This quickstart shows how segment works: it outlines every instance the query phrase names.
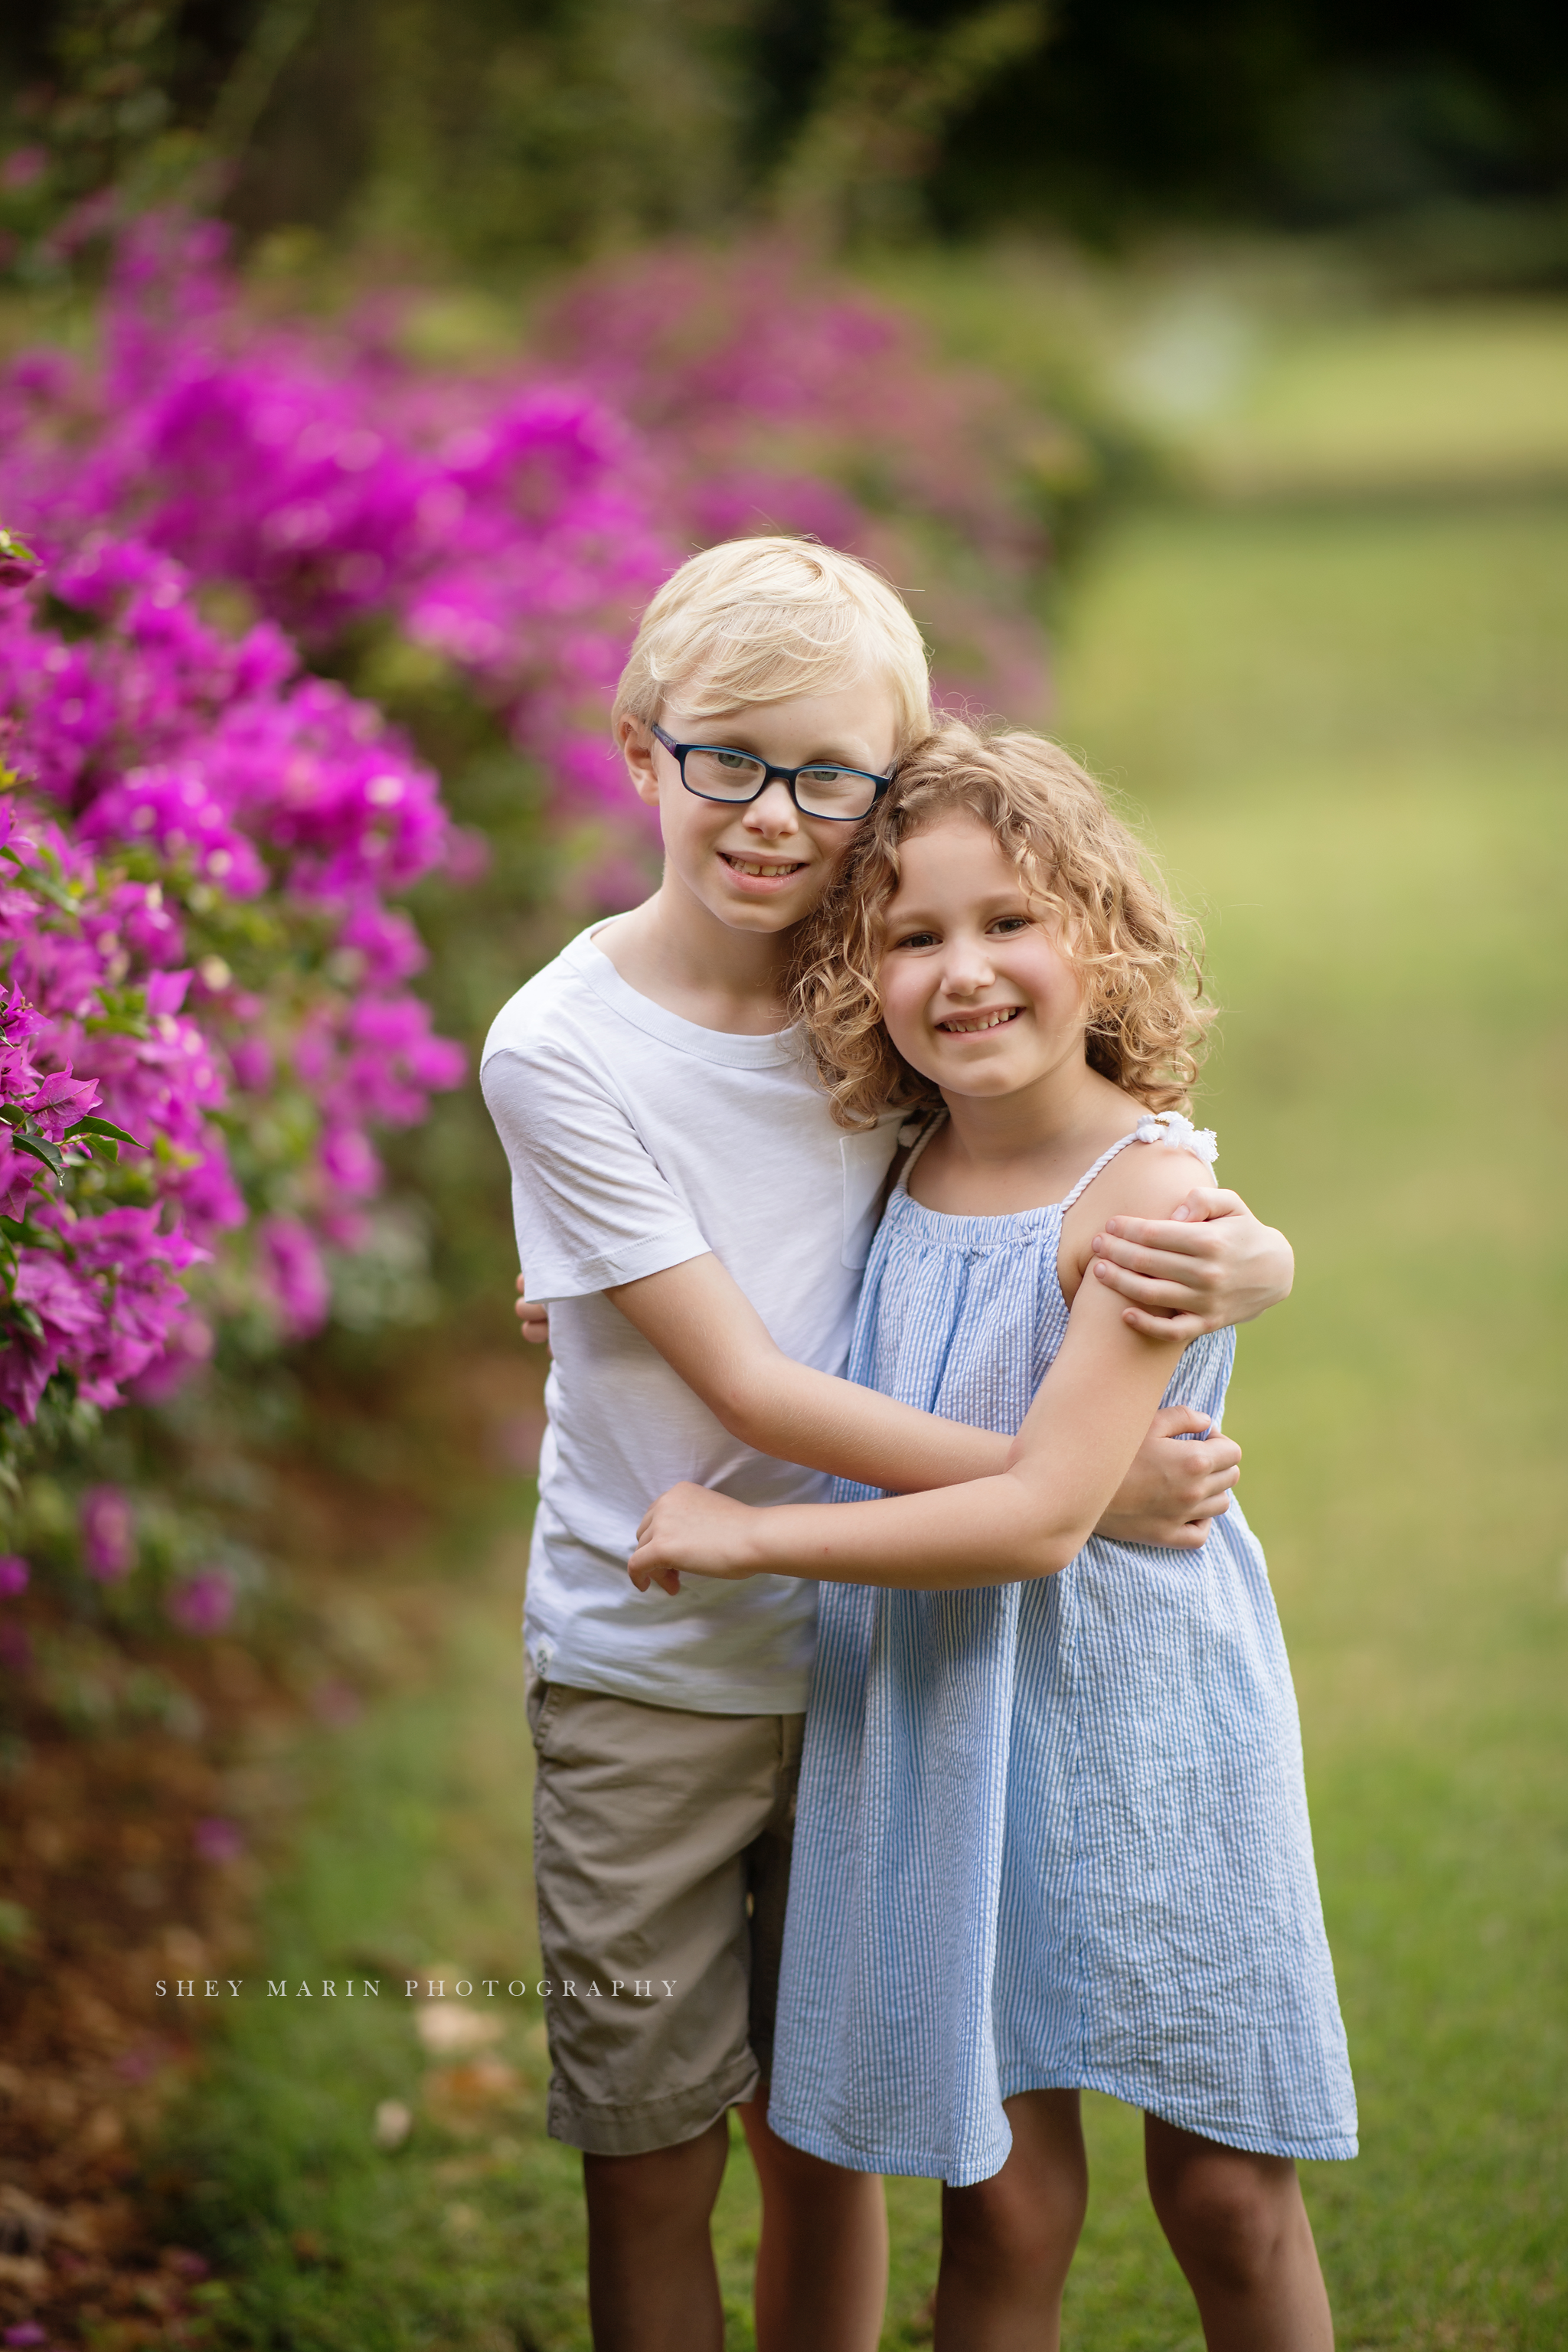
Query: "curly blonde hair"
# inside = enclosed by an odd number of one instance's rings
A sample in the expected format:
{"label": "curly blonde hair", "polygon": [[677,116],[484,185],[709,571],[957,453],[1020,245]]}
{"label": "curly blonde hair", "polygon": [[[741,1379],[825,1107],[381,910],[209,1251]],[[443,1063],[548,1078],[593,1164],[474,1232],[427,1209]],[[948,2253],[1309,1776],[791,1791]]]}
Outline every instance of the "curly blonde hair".
{"label": "curly blonde hair", "polygon": [[901,763],[892,787],[868,818],[835,885],[804,931],[791,979],[791,997],[839,1126],[864,1129],[889,1108],[936,1107],[939,1089],[900,1055],[882,1023],[878,982],[885,912],[899,886],[901,845],[954,812],[968,812],[984,824],[1024,874],[1033,898],[1060,919],[1064,943],[1085,976],[1088,1064],[1151,1110],[1188,1110],[1213,1007],[1202,1003],[1201,934],[1178,913],[1142,845],[1088,773],[1058,745],[1022,730],[984,735],[951,720],[925,738]]}

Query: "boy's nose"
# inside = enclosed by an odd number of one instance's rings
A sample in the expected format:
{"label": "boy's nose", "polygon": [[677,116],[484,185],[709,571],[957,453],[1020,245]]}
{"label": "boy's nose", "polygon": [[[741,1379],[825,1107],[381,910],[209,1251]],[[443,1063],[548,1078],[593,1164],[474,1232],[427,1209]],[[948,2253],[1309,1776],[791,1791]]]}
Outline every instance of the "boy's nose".
{"label": "boy's nose", "polygon": [[748,829],[770,837],[791,834],[798,829],[797,814],[789,793],[782,782],[773,782],[746,809],[744,821]]}

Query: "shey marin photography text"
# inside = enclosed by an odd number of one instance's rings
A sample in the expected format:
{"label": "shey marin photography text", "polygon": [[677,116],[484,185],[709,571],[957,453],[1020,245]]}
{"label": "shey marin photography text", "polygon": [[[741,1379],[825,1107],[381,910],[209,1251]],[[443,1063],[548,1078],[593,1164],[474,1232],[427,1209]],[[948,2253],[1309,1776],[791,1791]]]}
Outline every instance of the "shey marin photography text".
{"label": "shey marin photography text", "polygon": [[[486,1999],[600,1999],[645,2000],[674,1998],[679,1979],[655,1978],[621,1979],[605,1970],[601,1976],[537,1979],[448,1979],[411,1978],[399,1979],[392,1987],[393,1998],[438,2001],[449,1998],[466,2001],[479,1993]],[[263,1976],[233,1979],[174,1978],[155,1979],[154,1993],[161,1999],[221,2000],[258,1997],[293,2000],[381,1999],[382,1979],[353,1977],[310,1981]]]}

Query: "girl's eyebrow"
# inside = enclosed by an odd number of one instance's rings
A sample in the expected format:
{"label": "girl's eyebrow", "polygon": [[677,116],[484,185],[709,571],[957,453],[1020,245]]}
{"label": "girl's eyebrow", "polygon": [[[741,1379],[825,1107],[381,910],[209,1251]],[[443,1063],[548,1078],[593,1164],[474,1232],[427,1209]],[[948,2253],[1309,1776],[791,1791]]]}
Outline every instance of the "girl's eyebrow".
{"label": "girl's eyebrow", "polygon": [[[980,911],[991,919],[997,915],[1033,911],[1027,893],[1021,889],[1008,888],[970,903],[963,912]],[[931,910],[921,908],[918,903],[912,908],[894,912],[891,906],[883,919],[889,929],[940,926],[942,919]]]}

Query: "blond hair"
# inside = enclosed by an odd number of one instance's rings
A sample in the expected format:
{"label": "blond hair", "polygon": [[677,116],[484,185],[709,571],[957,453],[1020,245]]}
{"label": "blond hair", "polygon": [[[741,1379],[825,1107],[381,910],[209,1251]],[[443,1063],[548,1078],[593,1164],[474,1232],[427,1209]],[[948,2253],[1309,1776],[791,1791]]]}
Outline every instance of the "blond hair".
{"label": "blond hair", "polygon": [[792,1000],[840,1126],[865,1129],[886,1108],[939,1104],[939,1089],[900,1056],[882,1024],[878,979],[886,910],[900,883],[901,845],[953,813],[969,813],[987,827],[1025,876],[1032,898],[1060,919],[1063,946],[1083,973],[1089,1065],[1152,1110],[1188,1109],[1212,1008],[1202,1004],[1201,936],[1176,910],[1141,845],[1087,772],[1057,745],[1022,730],[986,736],[950,720],[917,746],[867,822],[830,892],[805,929],[792,977]]}
{"label": "blond hair", "polygon": [[893,691],[900,747],[926,734],[931,724],[928,656],[913,618],[893,587],[861,560],[809,540],[768,536],[727,541],[690,558],[664,583],[646,610],[616,692],[612,722],[629,717],[648,729],[659,717],[668,692],[679,687],[685,709],[692,719],[706,720],[738,709],[848,688],[868,674],[885,679]]}

